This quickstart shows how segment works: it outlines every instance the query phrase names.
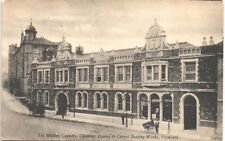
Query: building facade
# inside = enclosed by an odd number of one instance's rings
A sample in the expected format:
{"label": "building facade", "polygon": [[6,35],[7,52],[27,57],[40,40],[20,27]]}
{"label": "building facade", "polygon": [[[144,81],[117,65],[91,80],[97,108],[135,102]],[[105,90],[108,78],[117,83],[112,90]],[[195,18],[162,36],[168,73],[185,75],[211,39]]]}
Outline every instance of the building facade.
{"label": "building facade", "polygon": [[[171,124],[178,127],[182,130],[194,130],[198,131],[202,129],[212,132],[219,124],[217,115],[221,116],[221,109],[222,79],[221,81],[222,70],[221,65],[223,61],[223,42],[214,45],[212,37],[207,45],[205,38],[201,46],[195,46],[187,42],[182,42],[171,44],[166,42],[166,33],[156,21],[148,30],[145,38],[146,40],[145,46],[133,48],[117,50],[105,51],[102,48],[99,52],[89,53],[84,53],[82,46],[76,47],[75,52],[72,51],[72,46],[63,38],[61,42],[56,43],[51,43],[45,50],[52,47],[52,53],[48,60],[46,57],[37,56],[33,56],[33,61],[29,61],[30,67],[30,80],[28,92],[28,98],[34,103],[40,103],[45,105],[46,109],[55,110],[57,114],[61,114],[62,110],[85,113],[106,115],[109,116],[121,116],[122,113],[126,113],[129,118],[134,118],[146,120],[154,119],[158,118],[163,123],[171,122]],[[217,105],[221,106],[217,110]]]}
{"label": "building facade", "polygon": [[9,86],[10,92],[18,96],[25,97],[28,95],[28,88],[31,81],[30,82],[31,74],[31,64],[33,60],[33,58],[37,58],[39,60],[43,60],[43,61],[47,60],[51,60],[51,58],[54,54],[58,44],[57,42],[52,42],[42,37],[41,38],[37,38],[36,36],[37,32],[35,28],[32,24],[32,21],[29,26],[26,28],[25,33],[22,30],[21,37],[21,42],[19,46],[17,44],[13,44],[9,46],[9,52],[8,57],[9,55],[8,66],[8,74]]}

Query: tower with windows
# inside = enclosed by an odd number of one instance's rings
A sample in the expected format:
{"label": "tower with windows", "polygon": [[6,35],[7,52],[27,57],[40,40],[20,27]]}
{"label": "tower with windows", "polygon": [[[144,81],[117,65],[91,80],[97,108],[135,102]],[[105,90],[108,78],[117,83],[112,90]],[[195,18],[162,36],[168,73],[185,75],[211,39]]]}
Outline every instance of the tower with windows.
{"label": "tower with windows", "polygon": [[32,24],[32,20],[30,24],[26,29],[25,32],[25,39],[30,41],[31,40],[35,39],[36,37],[37,32],[35,28]]}
{"label": "tower with windows", "polygon": [[168,46],[166,43],[166,37],[165,32],[161,26],[157,23],[156,18],[154,24],[154,25],[151,26],[148,31],[145,38],[146,42],[146,51],[157,50],[161,50],[169,47]]}

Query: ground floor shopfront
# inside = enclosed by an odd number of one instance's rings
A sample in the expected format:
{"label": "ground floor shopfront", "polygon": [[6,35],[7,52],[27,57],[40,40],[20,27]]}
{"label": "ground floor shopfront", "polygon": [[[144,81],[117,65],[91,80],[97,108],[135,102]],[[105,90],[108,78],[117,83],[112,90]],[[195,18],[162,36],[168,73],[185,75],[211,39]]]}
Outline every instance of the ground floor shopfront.
{"label": "ground floor shopfront", "polygon": [[215,93],[211,92],[185,92],[172,91],[168,92],[164,91],[140,90],[91,90],[59,89],[31,89],[30,92],[29,98],[32,102],[37,104],[39,103],[45,105],[47,109],[55,110],[56,114],[62,114],[63,111],[78,112],[111,116],[120,116],[125,113],[129,118],[135,118],[143,120],[159,119],[160,122],[171,123],[175,123],[179,125],[182,130],[197,130],[202,127],[207,128],[214,128],[216,123],[216,97]]}

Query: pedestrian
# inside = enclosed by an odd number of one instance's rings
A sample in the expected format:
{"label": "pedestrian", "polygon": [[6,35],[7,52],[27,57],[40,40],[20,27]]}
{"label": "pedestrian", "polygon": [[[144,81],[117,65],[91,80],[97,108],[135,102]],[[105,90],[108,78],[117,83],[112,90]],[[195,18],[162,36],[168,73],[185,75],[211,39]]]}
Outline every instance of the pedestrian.
{"label": "pedestrian", "polygon": [[28,103],[29,115],[31,115],[32,109],[32,104],[30,100],[29,101]]}
{"label": "pedestrian", "polygon": [[123,112],[121,115],[122,123],[123,126],[124,124],[124,119],[125,117]]}
{"label": "pedestrian", "polygon": [[156,119],[155,124],[156,135],[157,134],[158,134],[159,127],[159,123],[158,119]]}
{"label": "pedestrian", "polygon": [[160,120],[159,119],[159,108],[156,108],[156,112],[155,110],[156,115],[156,119]]}

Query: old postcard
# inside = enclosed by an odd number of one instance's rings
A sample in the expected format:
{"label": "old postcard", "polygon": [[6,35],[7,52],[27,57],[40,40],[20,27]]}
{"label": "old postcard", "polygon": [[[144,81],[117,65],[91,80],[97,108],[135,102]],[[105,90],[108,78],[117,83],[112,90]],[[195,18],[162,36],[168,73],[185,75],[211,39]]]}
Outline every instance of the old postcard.
{"label": "old postcard", "polygon": [[194,140],[203,141],[222,140],[223,118],[223,1],[158,0],[53,0],[2,0],[2,19],[1,78],[2,82],[1,99],[1,140],[78,140],[113,141],[117,140],[126,141],[137,141],[158,140],[189,141]]}

